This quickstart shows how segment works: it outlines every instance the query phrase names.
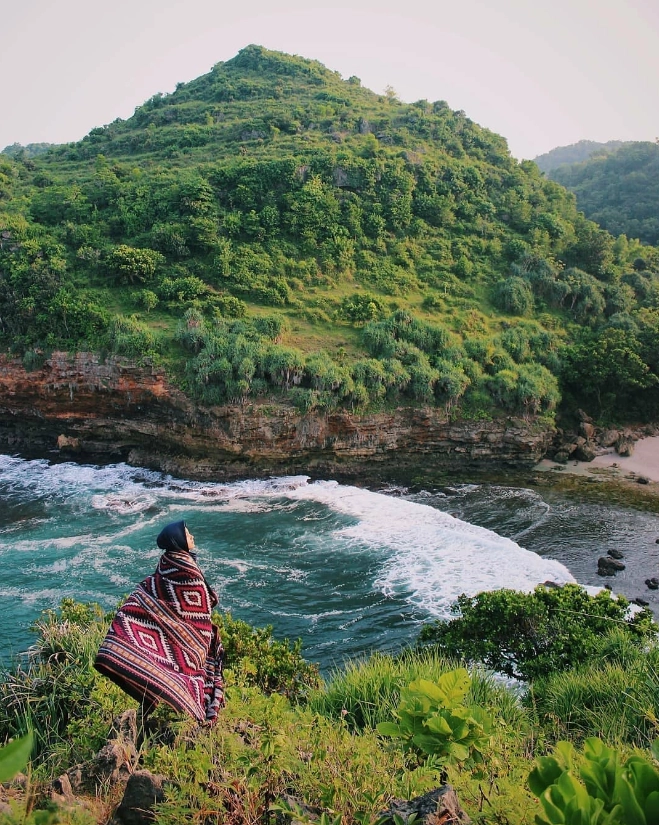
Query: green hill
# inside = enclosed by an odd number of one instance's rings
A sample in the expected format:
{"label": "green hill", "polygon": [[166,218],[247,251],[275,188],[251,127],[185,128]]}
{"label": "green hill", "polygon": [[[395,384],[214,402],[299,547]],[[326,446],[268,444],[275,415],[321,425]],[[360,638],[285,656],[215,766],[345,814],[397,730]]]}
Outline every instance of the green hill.
{"label": "green hill", "polygon": [[275,395],[303,410],[343,405],[354,410],[401,403],[440,405],[456,417],[551,413],[561,396],[602,416],[649,416],[656,407],[659,251],[609,234],[577,212],[574,197],[528,162],[517,163],[504,140],[440,101],[403,104],[392,95],[379,96],[313,61],[250,46],[200,78],[147,101],[130,119],[94,129],[84,139],[33,158],[0,157],[0,342],[34,366],[50,348],[90,348],[161,360],[188,393],[209,404]]}
{"label": "green hill", "polygon": [[15,143],[5,147],[0,153],[14,158],[25,159],[35,157],[49,151],[56,144],[44,143],[32,143],[25,145],[19,143]]}
{"label": "green hill", "polygon": [[624,146],[629,144],[625,142],[613,140],[605,143],[587,140],[582,140],[574,144],[554,148],[548,152],[536,157],[534,161],[542,171],[548,174],[560,166],[584,162],[595,156],[600,157],[611,153]]}
{"label": "green hill", "polygon": [[649,244],[659,244],[659,144],[647,142],[635,142],[622,146],[614,152],[595,156],[584,162],[557,168],[551,171],[550,177],[568,188],[576,195],[578,207],[590,218],[613,234],[625,234]]}

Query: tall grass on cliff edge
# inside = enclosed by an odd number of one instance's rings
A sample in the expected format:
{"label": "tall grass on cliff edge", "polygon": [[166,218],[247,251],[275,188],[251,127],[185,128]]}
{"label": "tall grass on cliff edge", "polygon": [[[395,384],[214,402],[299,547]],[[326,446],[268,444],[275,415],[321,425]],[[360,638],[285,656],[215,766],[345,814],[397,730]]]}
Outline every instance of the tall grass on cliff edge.
{"label": "tall grass on cliff edge", "polygon": [[533,683],[529,696],[538,715],[538,721],[553,740],[566,739],[579,742],[590,736],[598,736],[610,743],[648,748],[659,733],[659,648],[655,643],[641,650],[623,631],[614,630],[601,640],[597,654],[583,667],[550,675]]}
{"label": "tall grass on cliff edge", "polygon": [[99,646],[107,630],[107,623],[100,606],[77,604],[71,599],[63,599],[60,611],[47,611],[32,627],[39,637],[27,654],[10,669],[0,674],[0,742],[23,734],[30,729],[34,731],[35,739],[34,759],[43,775],[52,775],[92,756],[105,742],[112,717],[134,702],[107,680],[102,680],[93,668],[93,662]]}
{"label": "tall grass on cliff edge", "polygon": [[[392,720],[394,710],[399,706],[400,689],[419,677],[435,682],[445,673],[458,667],[460,663],[443,657],[431,649],[410,649],[397,656],[375,653],[368,658],[349,661],[342,668],[333,672],[324,686],[309,696],[308,705],[312,711],[330,718],[342,718],[353,731],[376,727],[378,723]],[[529,729],[529,714],[521,705],[516,694],[483,670],[476,668],[471,670],[472,681],[468,701],[495,711],[497,716],[514,729],[520,731]]]}

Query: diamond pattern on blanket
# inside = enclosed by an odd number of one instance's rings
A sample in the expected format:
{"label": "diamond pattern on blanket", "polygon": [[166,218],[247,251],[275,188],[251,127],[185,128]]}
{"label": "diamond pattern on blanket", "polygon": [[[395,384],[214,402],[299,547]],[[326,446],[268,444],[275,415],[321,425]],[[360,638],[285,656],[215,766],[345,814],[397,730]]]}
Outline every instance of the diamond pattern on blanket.
{"label": "diamond pattern on blanket", "polygon": [[217,628],[211,622],[211,610],[217,603],[217,596],[209,587],[194,559],[187,553],[168,552],[161,557],[156,573],[144,580],[118,611],[96,658],[95,667],[138,701],[156,702],[162,700],[178,711],[186,713],[199,721],[214,722],[219,709],[224,706],[222,667],[223,650]]}
{"label": "diamond pattern on blanket", "polygon": [[163,633],[156,625],[138,620],[133,617],[127,617],[121,622],[125,628],[127,633],[137,647],[141,647],[164,662],[171,664],[175,664],[172,654],[165,637]]}

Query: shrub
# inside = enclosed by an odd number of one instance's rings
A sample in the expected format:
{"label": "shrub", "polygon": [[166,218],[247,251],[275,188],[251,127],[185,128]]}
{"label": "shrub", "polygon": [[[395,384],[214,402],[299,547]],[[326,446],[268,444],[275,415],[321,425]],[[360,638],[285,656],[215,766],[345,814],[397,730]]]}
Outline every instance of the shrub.
{"label": "shrub", "polygon": [[398,723],[382,722],[377,725],[378,732],[401,742],[404,750],[414,751],[421,756],[434,756],[438,764],[474,765],[483,762],[483,749],[488,745],[493,722],[491,716],[478,705],[466,705],[465,701],[471,682],[468,672],[462,667],[444,674],[435,683],[425,679],[417,679],[401,690],[399,706],[395,713]]}
{"label": "shrub", "polygon": [[139,249],[124,245],[120,245],[109,253],[106,260],[108,271],[121,282],[133,283],[137,281],[146,281],[153,278],[157,270],[164,262],[163,254],[150,249]]}
{"label": "shrub", "polygon": [[139,305],[149,312],[157,306],[159,302],[159,299],[155,292],[148,290],[142,290],[138,296],[138,301]]}
{"label": "shrub", "polygon": [[341,302],[340,313],[343,318],[358,323],[364,323],[378,318],[382,316],[384,312],[384,307],[381,301],[377,297],[368,293],[356,294],[347,297]]}
{"label": "shrub", "polygon": [[221,316],[231,318],[244,318],[247,314],[247,307],[244,301],[230,295],[220,295],[211,297],[209,300],[212,306]]}
{"label": "shrub", "polygon": [[160,298],[167,301],[174,301],[180,303],[184,303],[193,301],[209,292],[209,287],[199,278],[192,275],[173,278],[166,277],[158,284],[157,291]]}
{"label": "shrub", "polygon": [[442,310],[444,306],[443,300],[436,295],[432,294],[427,294],[424,298],[422,302],[422,307],[424,310],[432,312]]}
{"label": "shrub", "polygon": [[108,337],[111,350],[117,354],[133,358],[137,358],[155,354],[159,348],[157,339],[153,332],[145,325],[140,322],[133,316],[128,318],[116,316],[110,325]]}
{"label": "shrub", "polygon": [[524,316],[530,314],[533,308],[533,292],[525,279],[518,277],[511,277],[499,281],[495,286],[493,291],[492,298],[494,304],[498,309],[511,314]]}
{"label": "shrub", "polygon": [[462,594],[452,608],[452,612],[459,615],[448,622],[439,622],[423,627],[419,639],[420,644],[432,644],[444,655],[462,657],[468,661],[475,661],[511,677],[527,680],[565,670],[588,661],[596,655],[600,638],[616,625],[640,645],[656,635],[657,626],[647,608],[630,616],[628,603],[622,596],[614,597],[605,590],[592,597],[579,585],[568,584],[562,587],[538,586],[531,594],[505,589],[481,593],[471,598]]}
{"label": "shrub", "polygon": [[92,664],[106,630],[103,612],[97,605],[82,605],[64,598],[58,611],[47,611],[31,628],[39,635],[26,663],[19,663],[0,680],[0,740],[33,730],[35,740],[35,758],[38,763],[48,761],[51,771],[60,771],[91,757],[104,742],[113,715],[124,709],[132,701],[111,683],[99,684],[101,677],[93,669]]}
{"label": "shrub", "polygon": [[581,740],[589,736],[600,735],[608,741],[624,742],[647,748],[659,731],[655,710],[659,705],[659,649],[656,645],[642,647],[623,630],[615,629],[602,638],[596,646],[593,655],[586,664],[561,672],[547,675],[534,681],[530,699],[542,725],[554,737]]}
{"label": "shrub", "polygon": [[267,693],[281,693],[291,698],[298,698],[310,690],[319,686],[320,680],[317,667],[305,661],[301,654],[302,643],[300,639],[292,643],[287,639],[280,641],[272,637],[272,626],[256,628],[227,614],[215,613],[212,620],[219,628],[225,652],[224,664],[237,684],[259,688]]}
{"label": "shrub", "polygon": [[[605,745],[599,738],[593,737],[584,742],[583,752],[578,760],[573,745],[566,741],[557,743],[553,755],[538,758],[536,765],[529,775],[528,782],[533,793],[539,798],[544,814],[536,816],[537,825],[557,825],[562,822],[568,825],[632,825],[648,825],[659,821],[659,771],[656,765],[642,755],[633,755],[623,762],[619,751]],[[654,760],[659,760],[659,741],[653,747]]]}

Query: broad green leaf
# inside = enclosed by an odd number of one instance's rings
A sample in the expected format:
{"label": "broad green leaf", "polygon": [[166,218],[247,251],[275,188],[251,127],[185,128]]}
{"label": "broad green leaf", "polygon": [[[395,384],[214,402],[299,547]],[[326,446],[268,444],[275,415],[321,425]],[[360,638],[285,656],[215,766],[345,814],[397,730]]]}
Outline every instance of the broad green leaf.
{"label": "broad green leaf", "polygon": [[420,678],[410,683],[409,690],[420,696],[425,698],[435,704],[443,705],[444,701],[444,694],[438,686],[428,680]]}
{"label": "broad green leaf", "polygon": [[646,819],[638,800],[637,800],[631,784],[622,776],[616,784],[615,796],[622,808],[623,814],[623,822],[627,825],[646,825]]}
{"label": "broad green leaf", "polygon": [[547,757],[537,757],[535,766],[531,771],[527,780],[529,787],[533,794],[539,797],[552,785],[557,781],[564,769],[552,755]]}
{"label": "broad green leaf", "polygon": [[634,790],[635,796],[641,801],[645,799],[653,792],[659,792],[659,772],[650,764],[644,759],[640,757],[630,757],[625,766],[628,778]]}
{"label": "broad green leaf", "polygon": [[437,685],[440,690],[442,697],[442,702],[449,707],[462,703],[469,689],[471,682],[468,672],[465,668],[459,668],[442,675],[439,679]]}
{"label": "broad green leaf", "polygon": [[560,791],[563,796],[567,799],[575,797],[583,802],[587,802],[588,794],[584,786],[570,773],[565,770],[557,779],[556,786]]}
{"label": "broad green leaf", "polygon": [[583,748],[584,756],[589,759],[598,759],[604,756],[609,757],[613,755],[614,753],[613,749],[608,747],[597,737],[588,737],[584,742]]}
{"label": "broad green leaf", "polygon": [[563,766],[565,770],[571,770],[573,765],[574,747],[571,742],[563,741],[559,741],[554,748],[554,755],[558,762]]}
{"label": "broad green leaf", "polygon": [[468,714],[465,720],[473,724],[480,725],[485,733],[490,733],[493,723],[493,716],[479,706],[475,705],[468,708]]}
{"label": "broad green leaf", "polygon": [[550,823],[550,825],[564,825],[566,821],[563,808],[563,800],[559,797],[560,800],[558,805],[553,799],[548,788],[547,790],[540,798],[540,802],[546,816],[546,822]]}
{"label": "broad green leaf", "polygon": [[659,823],[659,792],[654,791],[646,798],[644,806],[644,811],[647,823]]}
{"label": "broad green leaf", "polygon": [[469,725],[464,721],[453,716],[447,720],[452,729],[453,738],[457,740],[461,740],[468,736],[469,732]]}
{"label": "broad green leaf", "polygon": [[445,736],[450,736],[454,733],[446,719],[439,715],[430,717],[427,719],[425,724],[427,729],[434,733],[441,734]]}
{"label": "broad green leaf", "polygon": [[465,761],[469,756],[469,749],[463,745],[457,742],[450,742],[448,748],[450,755],[458,761]]}
{"label": "broad green leaf", "polygon": [[11,780],[14,776],[25,768],[29,760],[33,746],[33,734],[30,730],[28,734],[9,743],[0,749],[0,782],[6,782]]}
{"label": "broad green leaf", "polygon": [[424,734],[417,734],[412,739],[413,744],[426,754],[431,755],[435,755],[441,757],[445,757],[448,755],[447,751],[446,742],[435,736]]}
{"label": "broad green leaf", "polygon": [[401,731],[400,726],[396,724],[391,722],[382,722],[377,724],[376,729],[379,734],[383,736],[394,737],[401,737]]}
{"label": "broad green leaf", "polygon": [[612,801],[612,795],[614,791],[616,778],[616,773],[608,772],[599,762],[585,761],[580,770],[580,774],[590,795],[593,797],[602,799],[608,806]]}

